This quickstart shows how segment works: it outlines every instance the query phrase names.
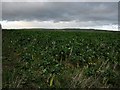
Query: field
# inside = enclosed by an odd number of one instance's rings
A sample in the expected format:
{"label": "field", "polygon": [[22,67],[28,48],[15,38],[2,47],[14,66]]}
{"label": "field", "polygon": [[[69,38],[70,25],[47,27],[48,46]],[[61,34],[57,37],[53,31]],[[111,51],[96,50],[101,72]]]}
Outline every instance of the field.
{"label": "field", "polygon": [[3,30],[2,38],[2,54],[3,76],[3,88],[54,88],[52,87],[59,88],[120,88],[120,36],[120,32],[97,31],[64,31],[50,30],[52,31],[46,30]]}

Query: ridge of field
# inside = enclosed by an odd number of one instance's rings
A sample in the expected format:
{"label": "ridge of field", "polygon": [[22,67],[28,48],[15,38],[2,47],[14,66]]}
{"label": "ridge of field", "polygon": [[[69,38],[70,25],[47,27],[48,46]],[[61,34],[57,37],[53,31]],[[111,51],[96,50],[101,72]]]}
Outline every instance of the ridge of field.
{"label": "ridge of field", "polygon": [[76,31],[89,32],[93,31],[94,32],[120,32],[118,31],[114,30],[116,31],[112,30],[108,30],[94,29],[87,29],[73,28],[69,28],[57,29],[53,29],[39,28],[30,28],[28,29],[24,28],[22,29],[3,29],[3,31],[8,30],[26,30],[31,31],[29,30],[33,31],[31,30],[36,31],[69,31],[67,32],[72,31]]}

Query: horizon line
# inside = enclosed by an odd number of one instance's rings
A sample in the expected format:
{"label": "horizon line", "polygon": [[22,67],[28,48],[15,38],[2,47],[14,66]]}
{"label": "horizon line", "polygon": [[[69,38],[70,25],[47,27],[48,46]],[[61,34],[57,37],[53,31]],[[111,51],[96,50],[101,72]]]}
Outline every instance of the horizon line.
{"label": "horizon line", "polygon": [[27,29],[25,30],[32,29],[37,29],[38,31],[38,29],[51,30],[56,30],[54,29],[59,30],[66,30],[67,32],[67,29],[71,30],[75,29],[76,30],[88,30],[101,31],[118,31],[119,33],[119,29],[117,30],[112,30],[100,29],[90,28],[2,28],[2,30],[18,30]]}

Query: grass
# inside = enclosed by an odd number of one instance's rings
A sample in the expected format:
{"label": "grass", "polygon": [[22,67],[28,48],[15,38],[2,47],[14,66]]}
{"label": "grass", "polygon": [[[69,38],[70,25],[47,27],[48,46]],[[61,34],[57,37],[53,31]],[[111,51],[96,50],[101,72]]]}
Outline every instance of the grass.
{"label": "grass", "polygon": [[3,30],[2,37],[3,35],[2,44],[2,54],[3,60],[2,58],[3,70],[3,88],[27,88],[25,87],[32,88],[51,88],[55,87],[58,88],[119,88],[120,86],[120,70],[119,72],[120,64],[120,32],[116,32],[94,31],[83,31],[83,30],[78,32],[74,31],[70,31],[42,30]]}

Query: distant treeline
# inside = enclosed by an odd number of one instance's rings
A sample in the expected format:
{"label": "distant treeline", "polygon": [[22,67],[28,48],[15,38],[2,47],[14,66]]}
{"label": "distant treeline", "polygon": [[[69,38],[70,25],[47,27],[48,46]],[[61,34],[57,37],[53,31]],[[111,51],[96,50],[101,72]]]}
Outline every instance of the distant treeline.
{"label": "distant treeline", "polygon": [[[33,30],[37,31],[35,30],[39,31],[37,30],[44,31],[42,30],[47,31],[76,31],[89,32],[100,32],[98,31],[103,32],[120,32],[118,31],[107,30],[93,29],[82,29],[76,28],[72,28],[58,29],[52,29],[38,28],[32,28],[28,29],[1,29],[5,31],[6,30]],[[0,25],[0,27],[1,27],[1,26]]]}

